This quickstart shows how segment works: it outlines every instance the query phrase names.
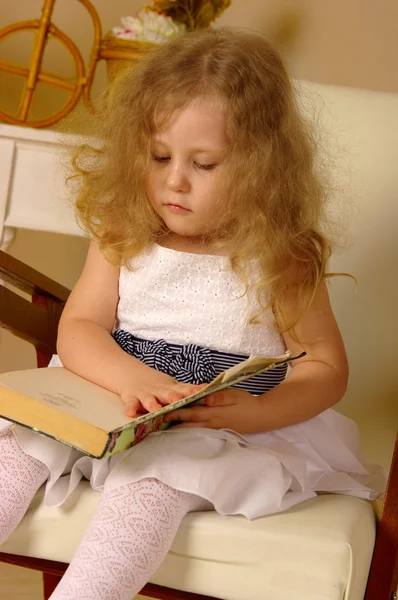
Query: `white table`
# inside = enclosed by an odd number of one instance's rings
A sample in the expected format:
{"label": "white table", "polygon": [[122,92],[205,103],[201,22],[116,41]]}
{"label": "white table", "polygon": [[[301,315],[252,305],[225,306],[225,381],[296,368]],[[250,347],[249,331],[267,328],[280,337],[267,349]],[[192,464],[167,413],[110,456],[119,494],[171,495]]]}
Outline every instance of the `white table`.
{"label": "white table", "polygon": [[43,130],[0,124],[0,248],[6,250],[10,247],[16,230],[20,228],[83,236],[83,233],[77,224],[70,203],[71,198],[65,183],[66,172],[63,168],[62,148],[67,144],[76,145],[81,142],[81,137],[72,135],[61,135],[51,130]]}

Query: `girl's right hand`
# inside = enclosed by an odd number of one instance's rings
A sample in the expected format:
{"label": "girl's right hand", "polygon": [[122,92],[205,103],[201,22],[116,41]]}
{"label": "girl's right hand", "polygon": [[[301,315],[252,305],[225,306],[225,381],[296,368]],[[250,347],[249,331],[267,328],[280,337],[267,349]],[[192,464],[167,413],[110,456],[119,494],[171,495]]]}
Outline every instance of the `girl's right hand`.
{"label": "girl's right hand", "polygon": [[128,417],[135,418],[139,413],[146,412],[153,412],[167,405],[182,399],[197,392],[207,384],[198,385],[178,383],[175,379],[170,376],[145,365],[142,365],[142,369],[135,370],[126,376],[126,380],[121,382],[120,389],[120,396],[125,405],[125,413]]}

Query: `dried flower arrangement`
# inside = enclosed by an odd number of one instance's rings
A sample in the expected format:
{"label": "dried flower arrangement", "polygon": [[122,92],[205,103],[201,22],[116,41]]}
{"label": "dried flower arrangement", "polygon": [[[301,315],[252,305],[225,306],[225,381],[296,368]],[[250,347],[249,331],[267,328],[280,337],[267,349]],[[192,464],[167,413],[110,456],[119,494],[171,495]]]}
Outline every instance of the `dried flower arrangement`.
{"label": "dried flower arrangement", "polygon": [[112,34],[119,39],[155,43],[161,43],[174,38],[185,32],[209,27],[231,3],[231,0],[153,0],[152,6],[145,6],[133,16],[122,17],[121,21],[122,27],[113,27]]}

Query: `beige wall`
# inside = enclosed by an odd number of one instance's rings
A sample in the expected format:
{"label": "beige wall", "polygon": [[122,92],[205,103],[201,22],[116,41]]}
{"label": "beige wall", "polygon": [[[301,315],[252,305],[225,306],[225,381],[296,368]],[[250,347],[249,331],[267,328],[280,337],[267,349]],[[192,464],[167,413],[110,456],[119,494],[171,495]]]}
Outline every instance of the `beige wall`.
{"label": "beige wall", "polygon": [[[397,66],[398,48],[398,0],[332,0],[232,0],[232,4],[217,21],[219,25],[245,27],[260,31],[278,44],[285,58],[289,70],[294,77],[311,81],[380,90],[398,92],[398,70]],[[52,21],[75,42],[87,64],[93,40],[93,29],[91,20],[85,8],[77,1],[57,0]],[[94,4],[100,17],[104,34],[119,23],[120,16],[133,13],[151,0],[94,0]],[[43,0],[16,0],[10,3],[0,0],[0,28],[14,22],[39,17]],[[19,33],[0,43],[0,59],[22,65],[28,66],[33,37],[31,33]],[[73,78],[74,67],[70,56],[58,41],[50,41],[43,63],[43,70],[68,78]],[[35,93],[33,111],[36,118],[43,118],[64,104],[66,99],[65,92],[40,83]],[[10,114],[16,111],[21,93],[23,81],[0,72],[0,107]],[[92,94],[95,99],[105,87],[105,66],[103,60],[97,68]]]}
{"label": "beige wall", "polygon": [[[284,31],[293,30],[294,40],[282,49],[294,76],[315,81],[390,91],[398,91],[398,71],[397,67],[398,47],[398,2],[394,0],[307,0],[233,0],[231,6],[217,22],[221,25],[248,27],[262,32],[272,38],[282,25]],[[86,10],[76,1],[57,0],[54,15],[54,22],[74,40],[84,57],[88,57],[92,40],[92,26]],[[100,16],[104,33],[119,22],[119,17],[133,12],[145,4],[150,4],[150,0],[94,0],[94,4]],[[10,23],[39,16],[42,0],[16,0],[12,2],[0,1],[0,28]],[[0,45],[0,58],[26,64],[30,53],[32,36],[28,34],[18,34],[11,40]],[[54,43],[45,63],[51,70],[69,77],[72,73],[69,58],[62,48]],[[8,92],[4,90],[5,80],[1,78],[1,104]],[[48,91],[41,94],[40,103],[48,104]]]}
{"label": "beige wall", "polygon": [[292,75],[298,78],[313,81],[388,91],[398,91],[398,71],[397,67],[398,47],[398,2],[394,0],[299,0],[235,0],[219,21],[226,25],[239,25],[256,29],[272,37],[286,17],[296,27],[294,40],[291,44],[281,48],[289,65]]}

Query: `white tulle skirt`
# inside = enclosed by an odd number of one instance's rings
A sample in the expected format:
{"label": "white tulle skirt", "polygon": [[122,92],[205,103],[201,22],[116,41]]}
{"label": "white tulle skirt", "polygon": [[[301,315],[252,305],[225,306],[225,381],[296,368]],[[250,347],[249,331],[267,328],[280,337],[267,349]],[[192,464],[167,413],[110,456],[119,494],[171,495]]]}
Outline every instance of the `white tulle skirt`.
{"label": "white tulle skirt", "polygon": [[[354,422],[331,409],[299,424],[264,433],[242,435],[232,431],[197,428],[169,430],[151,435],[129,450],[104,459],[93,459],[65,445],[20,426],[14,426],[15,434],[22,449],[43,462],[49,467],[50,475],[46,485],[45,503],[50,506],[59,506],[72,494],[82,477],[89,480],[94,491],[108,490],[149,477],[157,478],[171,487],[198,495],[210,501],[219,514],[241,514],[251,519],[285,510],[320,493],[340,493],[372,500],[384,492],[386,477],[382,468],[368,463],[362,455],[358,428]],[[0,418],[0,432],[12,424]]]}

